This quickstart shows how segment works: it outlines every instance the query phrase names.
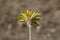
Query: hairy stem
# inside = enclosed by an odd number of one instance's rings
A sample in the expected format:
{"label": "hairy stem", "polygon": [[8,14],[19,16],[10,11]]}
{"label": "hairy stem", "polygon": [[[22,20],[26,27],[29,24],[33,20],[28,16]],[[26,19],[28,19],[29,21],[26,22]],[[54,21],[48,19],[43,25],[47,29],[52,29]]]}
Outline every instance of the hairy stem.
{"label": "hairy stem", "polygon": [[29,40],[31,40],[31,26],[29,22],[27,22],[27,25],[29,29]]}

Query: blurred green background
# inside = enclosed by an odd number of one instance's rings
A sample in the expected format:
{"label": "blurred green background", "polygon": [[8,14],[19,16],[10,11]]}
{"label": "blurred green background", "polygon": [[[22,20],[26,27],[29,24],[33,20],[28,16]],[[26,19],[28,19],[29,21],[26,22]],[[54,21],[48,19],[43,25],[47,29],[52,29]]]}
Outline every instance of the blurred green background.
{"label": "blurred green background", "polygon": [[[35,27],[32,27],[32,40],[60,40],[60,0],[0,0],[0,40],[29,40],[29,36],[28,33],[29,35],[28,31],[28,27],[27,27],[24,25],[22,26],[17,23],[18,20],[17,19],[18,15],[22,12],[27,9],[31,9],[32,11],[36,11],[40,12],[41,16],[40,24],[39,28]],[[40,29],[40,27],[41,27],[41,28]]]}

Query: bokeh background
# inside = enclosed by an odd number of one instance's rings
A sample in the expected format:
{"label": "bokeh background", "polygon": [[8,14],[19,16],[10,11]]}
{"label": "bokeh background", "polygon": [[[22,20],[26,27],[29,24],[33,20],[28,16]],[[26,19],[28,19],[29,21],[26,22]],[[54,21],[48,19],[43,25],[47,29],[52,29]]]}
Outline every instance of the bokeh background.
{"label": "bokeh background", "polygon": [[27,28],[25,25],[21,26],[20,27],[20,23],[19,25],[17,21],[19,20],[17,18],[20,13],[27,9],[31,9],[33,11],[38,11],[41,15],[40,26],[38,27],[32,27],[32,40],[60,40],[60,0],[0,0],[0,40],[29,40],[28,26]]}

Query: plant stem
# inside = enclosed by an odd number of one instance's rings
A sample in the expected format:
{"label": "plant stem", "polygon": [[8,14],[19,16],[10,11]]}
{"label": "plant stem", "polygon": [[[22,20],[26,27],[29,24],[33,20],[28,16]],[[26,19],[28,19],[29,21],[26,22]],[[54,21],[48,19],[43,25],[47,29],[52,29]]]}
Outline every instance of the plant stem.
{"label": "plant stem", "polygon": [[29,22],[27,22],[27,25],[29,29],[29,40],[31,40],[31,26]]}
{"label": "plant stem", "polygon": [[31,40],[31,27],[29,25],[29,40]]}

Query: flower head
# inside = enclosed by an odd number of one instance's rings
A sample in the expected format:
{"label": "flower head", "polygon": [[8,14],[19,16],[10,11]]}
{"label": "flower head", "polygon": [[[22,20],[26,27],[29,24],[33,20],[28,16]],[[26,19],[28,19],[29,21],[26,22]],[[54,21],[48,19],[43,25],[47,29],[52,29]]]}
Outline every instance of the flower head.
{"label": "flower head", "polygon": [[37,25],[38,27],[40,18],[41,15],[37,12],[32,12],[31,10],[27,10],[23,12],[18,16],[18,22],[24,23],[28,21],[29,21],[32,23],[30,24],[36,26]]}

